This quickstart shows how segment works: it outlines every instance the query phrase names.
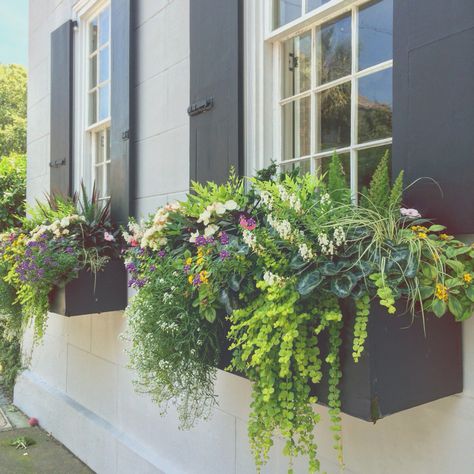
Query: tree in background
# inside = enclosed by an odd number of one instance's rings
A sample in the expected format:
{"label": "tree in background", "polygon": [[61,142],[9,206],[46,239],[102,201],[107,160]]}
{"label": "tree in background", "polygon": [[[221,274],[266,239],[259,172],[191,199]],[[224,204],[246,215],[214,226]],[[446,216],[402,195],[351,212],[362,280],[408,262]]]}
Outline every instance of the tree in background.
{"label": "tree in background", "polygon": [[27,78],[27,74],[25,68],[19,65],[4,65],[0,64],[0,156],[7,156],[13,153],[26,154],[26,118],[27,102],[26,98]]}
{"label": "tree in background", "polygon": [[[26,98],[27,76],[26,70],[22,66],[16,65],[0,65],[0,233],[4,232],[18,224],[18,218],[25,213],[26,187]],[[4,284],[0,286],[0,367],[1,383],[10,393],[13,388],[17,374],[21,369],[21,349],[20,334],[21,316],[18,305],[9,304],[15,299],[15,290]]]}

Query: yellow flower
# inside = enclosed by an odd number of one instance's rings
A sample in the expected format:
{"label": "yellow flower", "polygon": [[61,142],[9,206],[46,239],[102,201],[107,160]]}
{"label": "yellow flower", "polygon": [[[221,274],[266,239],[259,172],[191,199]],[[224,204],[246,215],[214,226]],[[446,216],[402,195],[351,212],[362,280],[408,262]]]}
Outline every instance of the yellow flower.
{"label": "yellow flower", "polygon": [[464,282],[469,283],[467,284],[471,283],[472,279],[472,277],[470,273],[465,273],[463,276]]}
{"label": "yellow flower", "polygon": [[194,276],[191,274],[188,276],[188,281],[191,285],[193,282]]}
{"label": "yellow flower", "polygon": [[203,257],[199,257],[197,260],[197,265],[199,266],[203,264],[204,260],[204,258]]}
{"label": "yellow flower", "polygon": [[447,287],[441,284],[437,284],[436,287],[436,291],[435,295],[438,299],[443,301],[446,302],[448,301],[448,291]]}
{"label": "yellow flower", "polygon": [[419,228],[418,226],[412,226],[411,229],[412,230],[415,232],[417,232]]}
{"label": "yellow flower", "polygon": [[186,265],[192,265],[193,261],[194,260],[190,257],[186,259]]}
{"label": "yellow flower", "polygon": [[198,249],[197,256],[200,258],[202,258],[204,255],[203,249],[201,247]]}
{"label": "yellow flower", "polygon": [[425,239],[427,238],[427,234],[424,232],[420,232],[419,231],[418,236],[421,239]]}
{"label": "yellow flower", "polygon": [[439,234],[441,235],[439,236],[441,240],[450,240],[451,236],[448,235],[444,233],[443,234]]}
{"label": "yellow flower", "polygon": [[204,284],[208,283],[208,272],[206,271],[201,271],[199,275],[200,275],[201,282]]}

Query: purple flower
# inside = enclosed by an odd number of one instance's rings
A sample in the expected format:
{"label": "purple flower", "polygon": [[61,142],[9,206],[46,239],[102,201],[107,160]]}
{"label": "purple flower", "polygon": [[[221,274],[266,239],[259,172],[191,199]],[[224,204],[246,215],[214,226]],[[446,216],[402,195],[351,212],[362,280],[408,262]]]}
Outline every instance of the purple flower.
{"label": "purple flower", "polygon": [[229,243],[229,238],[228,234],[224,231],[222,231],[220,235],[220,243],[223,245],[228,245]]}
{"label": "purple flower", "polygon": [[151,265],[150,267],[150,271],[153,272],[156,270],[156,266],[155,265]]}
{"label": "purple flower", "polygon": [[162,258],[166,256],[166,254],[165,250],[161,250],[159,251],[158,252],[158,256]]}
{"label": "purple flower", "polygon": [[191,270],[191,266],[189,265],[185,265],[183,269],[186,274],[188,274],[190,271]]}
{"label": "purple flower", "polygon": [[219,258],[223,261],[230,257],[231,256],[230,252],[226,250],[221,250],[219,254]]}
{"label": "purple flower", "polygon": [[132,262],[130,262],[126,264],[126,269],[131,272],[136,272],[137,268],[135,264]]}
{"label": "purple flower", "polygon": [[192,282],[194,286],[199,286],[202,282],[201,280],[201,276],[198,274],[197,273],[194,277],[193,282]]}
{"label": "purple flower", "polygon": [[65,250],[65,252],[69,254],[73,254],[74,252],[73,248],[71,247],[67,247]]}
{"label": "purple flower", "polygon": [[195,245],[198,247],[206,245],[208,242],[207,238],[205,236],[201,235],[200,235],[196,237]]}

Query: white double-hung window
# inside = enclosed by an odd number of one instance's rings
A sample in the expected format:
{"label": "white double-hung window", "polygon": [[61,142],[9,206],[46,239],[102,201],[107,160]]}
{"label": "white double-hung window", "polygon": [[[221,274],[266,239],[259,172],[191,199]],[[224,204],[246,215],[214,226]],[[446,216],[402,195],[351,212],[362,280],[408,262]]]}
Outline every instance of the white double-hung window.
{"label": "white double-hung window", "polygon": [[83,72],[83,85],[81,93],[82,111],[82,122],[84,126],[82,154],[84,160],[81,174],[90,184],[94,184],[101,200],[106,200],[110,198],[110,164],[111,155],[110,151],[111,103],[111,25],[110,2],[96,2],[82,23],[83,48],[82,53],[83,63],[81,68]]}
{"label": "white double-hung window", "polygon": [[298,166],[303,171],[319,173],[325,171],[331,156],[335,150],[340,155],[353,192],[361,191],[369,182],[375,168],[386,151],[391,149],[392,131],[393,0],[273,0],[271,16],[272,27],[267,39],[274,47],[274,100],[273,155],[285,170]]}

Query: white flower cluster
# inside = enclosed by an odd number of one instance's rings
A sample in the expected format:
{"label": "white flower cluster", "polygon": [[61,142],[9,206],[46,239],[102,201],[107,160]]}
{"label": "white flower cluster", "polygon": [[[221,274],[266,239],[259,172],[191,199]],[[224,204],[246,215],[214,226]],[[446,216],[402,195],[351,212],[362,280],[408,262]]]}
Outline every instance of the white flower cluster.
{"label": "white flower cluster", "polygon": [[261,191],[260,196],[262,203],[270,210],[272,210],[274,201],[272,195],[267,191]]}
{"label": "white flower cluster", "polygon": [[[176,212],[180,210],[181,206],[179,202],[168,204],[157,211],[153,219],[151,227],[145,230],[140,240],[140,245],[143,249],[148,247],[153,250],[157,250],[167,244],[167,240],[161,233],[166,228],[168,221],[170,212]],[[134,234],[135,239],[138,240],[136,234]]]}
{"label": "white flower cluster", "polygon": [[283,202],[287,202],[289,204],[290,208],[294,210],[298,213],[301,213],[302,209],[302,205],[300,200],[294,193],[290,194],[283,185],[279,184],[278,187],[280,198]]}
{"label": "white flower cluster", "polygon": [[299,254],[302,258],[304,261],[308,261],[312,259],[314,255],[313,252],[306,243],[304,243],[299,245]]}
{"label": "white flower cluster", "polygon": [[238,209],[238,205],[234,200],[229,200],[224,203],[216,202],[208,206],[200,215],[197,221],[198,223],[202,223],[207,227],[214,213],[215,214],[220,217],[228,211],[232,211]]}
{"label": "white flower cluster", "polygon": [[57,238],[68,235],[71,231],[67,228],[72,224],[85,221],[83,217],[75,214],[70,216],[65,217],[60,220],[55,220],[50,226],[42,225],[36,228],[32,231],[30,241],[36,241],[45,233],[50,232]]}
{"label": "white flower cluster", "polygon": [[322,253],[326,255],[331,255],[331,256],[335,254],[337,248],[341,246],[345,243],[346,239],[345,233],[342,227],[337,227],[334,232],[334,240],[330,240],[328,234],[324,233],[320,233],[318,236],[318,242],[321,248]]}
{"label": "white flower cluster", "polygon": [[270,214],[266,217],[269,224],[279,235],[283,240],[287,240],[292,241],[293,239],[292,230],[290,222],[286,220],[279,220],[275,218]]}
{"label": "white flower cluster", "polygon": [[321,205],[328,204],[332,203],[331,202],[331,198],[329,194],[327,193],[326,193],[321,196],[320,201]]}
{"label": "white flower cluster", "polygon": [[263,276],[263,280],[270,286],[272,286],[283,283],[284,282],[284,278],[269,271],[266,271]]}
{"label": "white flower cluster", "polygon": [[255,234],[248,230],[244,230],[243,233],[243,240],[246,245],[253,250],[257,250],[257,246]]}

